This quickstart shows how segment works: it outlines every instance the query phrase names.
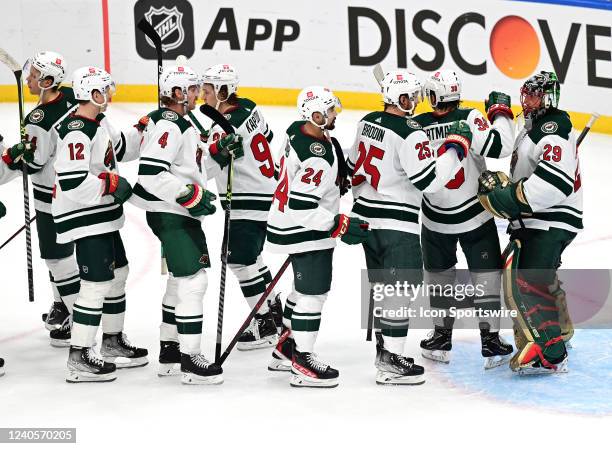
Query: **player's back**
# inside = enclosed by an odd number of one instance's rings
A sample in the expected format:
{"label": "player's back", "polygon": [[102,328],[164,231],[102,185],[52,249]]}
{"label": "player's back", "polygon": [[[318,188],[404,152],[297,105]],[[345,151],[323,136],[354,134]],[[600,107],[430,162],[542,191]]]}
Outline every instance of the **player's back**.
{"label": "player's back", "polygon": [[355,201],[352,213],[369,222],[371,228],[404,230],[409,232],[418,233],[418,217],[423,190],[435,176],[433,150],[422,131],[420,125],[410,118],[398,116],[382,111],[368,113],[359,122],[355,141],[349,153],[348,164],[354,171],[352,182]]}

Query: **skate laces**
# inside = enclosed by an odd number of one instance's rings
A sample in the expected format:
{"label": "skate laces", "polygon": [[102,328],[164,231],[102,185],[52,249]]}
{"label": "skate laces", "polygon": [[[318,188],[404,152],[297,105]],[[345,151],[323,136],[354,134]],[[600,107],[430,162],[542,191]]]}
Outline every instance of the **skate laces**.
{"label": "skate laces", "polygon": [[191,355],[191,361],[197,366],[201,368],[208,368],[208,367],[213,364],[205,358],[202,354],[193,354],[195,355]]}
{"label": "skate laces", "polygon": [[395,357],[398,362],[402,365],[408,368],[411,368],[414,364],[414,363],[413,359],[409,358],[403,356],[398,354],[394,354]]}
{"label": "skate laces", "polygon": [[104,363],[103,359],[98,358],[91,348],[86,348],[85,351],[85,356],[87,360],[91,363],[101,367],[103,367]]}
{"label": "skate laces", "polygon": [[121,333],[118,337],[118,341],[120,345],[132,350],[138,349],[135,347],[137,346],[132,345],[130,341],[128,340],[126,335],[123,333]]}
{"label": "skate laces", "polygon": [[310,353],[306,355],[307,362],[308,361],[311,365],[311,366],[318,370],[323,371],[324,371],[330,366],[322,362],[317,359],[315,354],[311,353]]}

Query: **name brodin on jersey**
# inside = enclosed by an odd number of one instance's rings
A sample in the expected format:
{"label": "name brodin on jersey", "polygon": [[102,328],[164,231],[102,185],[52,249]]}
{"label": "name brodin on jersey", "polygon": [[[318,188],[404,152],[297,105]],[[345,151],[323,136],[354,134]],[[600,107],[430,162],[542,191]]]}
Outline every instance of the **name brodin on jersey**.
{"label": "name brodin on jersey", "polygon": [[365,123],[362,131],[361,135],[380,142],[383,142],[385,134],[385,130],[381,128]]}

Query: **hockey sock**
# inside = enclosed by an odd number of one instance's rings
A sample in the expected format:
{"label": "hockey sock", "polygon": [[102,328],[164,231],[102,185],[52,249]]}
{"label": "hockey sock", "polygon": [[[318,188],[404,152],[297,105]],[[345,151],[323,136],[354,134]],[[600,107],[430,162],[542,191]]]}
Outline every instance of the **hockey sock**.
{"label": "hockey sock", "polygon": [[71,315],[73,306],[78,295],[80,287],[80,279],[78,267],[74,255],[61,259],[46,259],[45,261],[49,270],[50,278],[56,301],[63,301]]}
{"label": "hockey sock", "polygon": [[296,346],[297,351],[302,352],[313,352],[314,346],[320,326],[322,309],[328,293],[320,295],[306,295],[295,292],[296,303],[292,313],[291,324],[292,333]]}
{"label": "hockey sock", "polygon": [[402,355],[409,325],[409,318],[406,311],[405,317],[402,315],[406,310],[409,305],[409,299],[405,296],[392,295],[383,299],[382,304],[381,316],[379,321],[385,349],[393,353]]}
{"label": "hockey sock", "polygon": [[425,271],[426,284],[430,293],[430,306],[433,318],[434,327],[439,327],[452,330],[455,318],[449,317],[449,309],[454,301],[454,297],[444,296],[445,286],[455,284],[456,271],[454,267],[443,271]]}
{"label": "hockey sock", "polygon": [[296,297],[298,294],[294,289],[292,291],[286,300],[286,303],[283,311],[283,315],[282,322],[285,327],[291,329],[291,324],[293,311],[296,304]]}
{"label": "hockey sock", "polygon": [[[476,295],[473,300],[474,308],[480,314],[493,311],[499,311],[501,307],[500,293],[501,291],[501,273],[498,271],[481,272],[470,271],[472,282],[475,287],[478,286],[482,289],[482,295]],[[498,313],[497,316],[483,317],[479,317],[480,327],[494,332],[498,332],[500,328],[500,317]]]}
{"label": "hockey sock", "polygon": [[128,265],[114,269],[114,278],[112,282],[112,286],[108,294],[104,299],[102,321],[102,328],[104,333],[113,334],[118,333],[123,331],[126,305],[125,298],[125,287],[129,271]]}
{"label": "hockey sock", "polygon": [[171,341],[178,342],[178,336],[175,313],[175,310],[178,299],[178,282],[176,278],[169,273],[166,286],[166,290],[162,302],[162,322],[160,326],[160,341]]}
{"label": "hockey sock", "polygon": [[200,351],[203,317],[203,300],[207,287],[207,273],[202,269],[195,274],[190,276],[176,278],[178,287],[177,291],[178,299],[175,309],[175,316],[181,353],[190,354],[199,354]]}
{"label": "hockey sock", "polygon": [[[266,289],[267,285],[272,281],[272,277],[268,268],[264,263],[262,257],[259,256],[254,264],[248,266],[235,264],[229,264],[230,268],[238,280],[243,294],[250,308],[252,309]],[[267,313],[269,309],[267,302],[264,302],[258,311],[261,314]],[[273,291],[268,297],[274,299],[275,295]]]}
{"label": "hockey sock", "polygon": [[101,319],[104,299],[108,294],[112,286],[113,281],[97,282],[86,281],[82,280],[79,295],[73,306],[73,325],[71,339],[71,346],[88,347],[94,346],[93,345]]}

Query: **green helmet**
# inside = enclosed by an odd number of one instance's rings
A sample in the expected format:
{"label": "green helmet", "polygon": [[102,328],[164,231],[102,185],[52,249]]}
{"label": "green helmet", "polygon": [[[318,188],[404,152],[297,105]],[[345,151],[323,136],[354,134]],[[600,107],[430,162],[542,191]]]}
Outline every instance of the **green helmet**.
{"label": "green helmet", "polygon": [[[520,91],[521,95],[521,102],[525,115],[538,115],[542,114],[549,109],[558,107],[560,92],[560,84],[555,72],[550,72],[543,71],[534,75],[525,81]],[[538,106],[535,106],[528,101],[526,101],[527,97],[540,97],[541,101]]]}

